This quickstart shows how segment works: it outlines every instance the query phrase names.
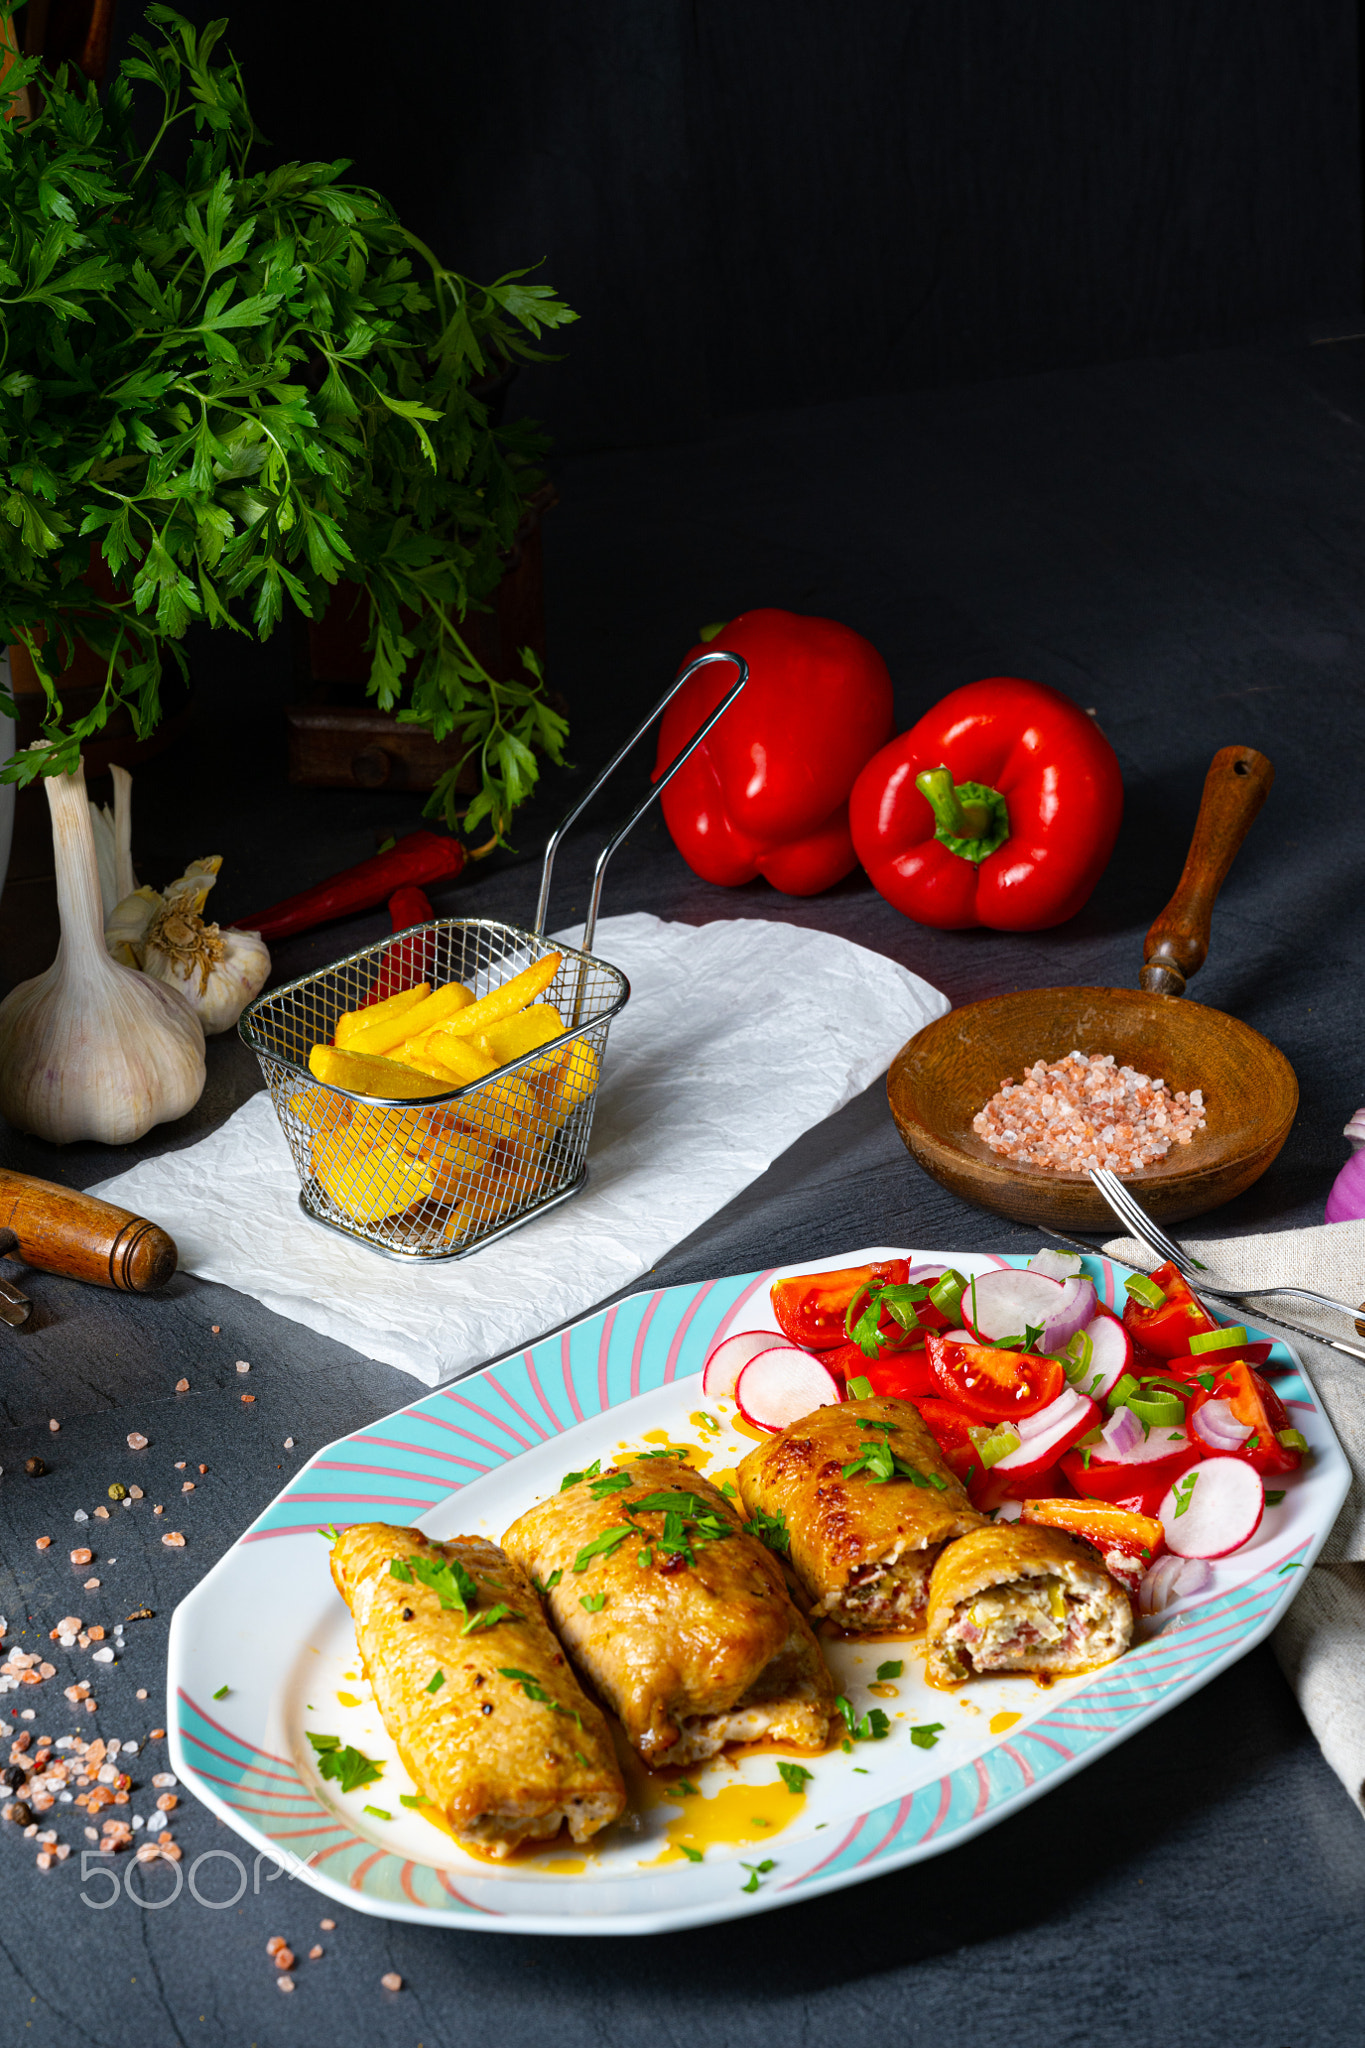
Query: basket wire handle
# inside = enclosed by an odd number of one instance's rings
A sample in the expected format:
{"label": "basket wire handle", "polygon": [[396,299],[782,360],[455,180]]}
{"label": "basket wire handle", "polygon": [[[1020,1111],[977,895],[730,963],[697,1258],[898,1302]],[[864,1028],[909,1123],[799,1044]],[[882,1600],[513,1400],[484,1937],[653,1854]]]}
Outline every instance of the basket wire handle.
{"label": "basket wire handle", "polygon": [[606,868],[612,856],[665,787],[703,741],[749,680],[749,667],[741,655],[725,650],[711,650],[687,665],[638,728],[622,746],[550,836],[546,846],[539,896],[533,930],[538,937],[544,934],[553,865],[560,840],[629,753],[696,671],[715,662],[730,662],[739,672],[737,681],[667,767],[626,823],[601,851],[596,864],[582,941],[582,951],[591,953]]}

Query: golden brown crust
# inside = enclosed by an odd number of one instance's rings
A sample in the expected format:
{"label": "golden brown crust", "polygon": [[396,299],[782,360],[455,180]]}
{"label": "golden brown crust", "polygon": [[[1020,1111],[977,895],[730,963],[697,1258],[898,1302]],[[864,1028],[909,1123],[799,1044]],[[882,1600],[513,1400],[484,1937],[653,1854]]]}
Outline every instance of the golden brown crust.
{"label": "golden brown crust", "polygon": [[[942,1545],[983,1523],[912,1403],[880,1395],[817,1410],[747,1455],[737,1468],[741,1495],[750,1515],[780,1515],[789,1534],[791,1563],[818,1616],[826,1615],[846,1628],[874,1633],[910,1632],[922,1625],[923,1597],[930,1568]],[[870,1445],[884,1443],[926,1483],[899,1476],[881,1483],[864,1470],[846,1478],[843,1469],[859,1460]],[[891,1430],[863,1428],[864,1423],[894,1424]],[[895,1602],[880,1597],[895,1582]]]}
{"label": "golden brown crust", "polygon": [[[332,1546],[332,1575],[355,1620],[357,1644],[385,1725],[419,1791],[443,1815],[454,1833],[483,1854],[507,1855],[521,1840],[549,1838],[566,1821],[575,1840],[585,1841],[625,1810],[625,1788],[604,1715],[583,1692],[552,1634],[524,1571],[496,1545],[475,1536],[437,1542],[410,1528],[372,1522],[350,1526]],[[390,1563],[417,1557],[439,1564],[458,1559],[479,1588],[476,1615],[504,1603],[514,1615],[465,1635],[466,1613],[442,1607],[434,1590],[393,1578]],[[502,1675],[510,1668],[525,1673],[557,1706],[532,1699],[521,1682]],[[438,1670],[443,1682],[429,1691]]]}
{"label": "golden brown crust", "polygon": [[1083,1671],[1120,1655],[1132,1637],[1132,1607],[1127,1596],[1090,1545],[1065,1531],[1043,1525],[1004,1523],[981,1527],[945,1548],[934,1567],[929,1589],[927,1677],[938,1685],[952,1685],[977,1672],[995,1670]]}
{"label": "golden brown crust", "polygon": [[[778,1560],[745,1531],[732,1503],[693,1468],[669,1459],[632,1460],[569,1488],[520,1516],[503,1538],[508,1549],[543,1587],[554,1626],[569,1653],[621,1719],[629,1739],[649,1763],[680,1762],[714,1752],[727,1740],[756,1739],[760,1734],[811,1750],[823,1746],[833,1709],[832,1685],[809,1627],[791,1604]],[[682,1518],[691,1558],[667,1551],[666,1512],[639,1505],[659,1495],[686,1495],[731,1535],[705,1542],[692,1514]],[[631,1531],[609,1550],[584,1558],[584,1549],[622,1529]]]}

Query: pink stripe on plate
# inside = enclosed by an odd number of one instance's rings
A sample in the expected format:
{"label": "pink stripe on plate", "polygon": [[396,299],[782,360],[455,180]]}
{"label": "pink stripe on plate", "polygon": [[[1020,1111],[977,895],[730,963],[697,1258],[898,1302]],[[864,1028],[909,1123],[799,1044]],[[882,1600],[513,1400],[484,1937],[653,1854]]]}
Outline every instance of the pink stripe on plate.
{"label": "pink stripe on plate", "polygon": [[599,1341],[597,1386],[598,1390],[599,1413],[605,1413],[609,1405],[609,1371],[610,1349],[619,1304],[614,1304],[606,1313]]}
{"label": "pink stripe on plate", "polygon": [[389,1852],[380,1849],[374,1852],[360,1863],[351,1874],[348,1881],[351,1888],[357,1891],[363,1890],[363,1880],[375,1865],[387,1859]]}
{"label": "pink stripe on plate", "polygon": [[[494,1387],[512,1409],[533,1431],[540,1441],[548,1441],[547,1434],[529,1413],[513,1396],[496,1376],[491,1376],[486,1383]],[[527,1366],[528,1372],[532,1370],[532,1352],[523,1353],[523,1363]],[[555,1429],[551,1434],[561,1433],[556,1421]]]}
{"label": "pink stripe on plate", "polygon": [[848,1833],[826,1857],[802,1875],[789,1881],[779,1888],[785,1891],[793,1889],[806,1882],[840,1857],[857,1837],[867,1817],[863,1815],[857,1818]]}
{"label": "pink stripe on plate", "polygon": [[[296,1773],[273,1771],[254,1763],[241,1764],[239,1759],[215,1747],[188,1730],[183,1730],[184,1739],[198,1750],[227,1764],[259,1777],[267,1778],[296,1787],[299,1781]],[[244,1789],[261,1791],[261,1796],[284,1796],[270,1794],[266,1788],[244,1787]]]}
{"label": "pink stripe on plate", "polygon": [[[306,1860],[308,1864],[315,1866],[330,1856],[353,1846],[361,1846],[360,1838],[351,1833],[343,1841],[312,1853]],[[271,1839],[285,1839],[281,1835]]]}
{"label": "pink stripe on plate", "polygon": [[1035,1774],[1031,1766],[1012,1744],[1003,1744],[1000,1751],[1010,1758],[1020,1771],[1025,1787],[1031,1787],[1035,1781]]}
{"label": "pink stripe on plate", "polygon": [[975,1770],[978,1781],[978,1794],[972,1817],[974,1819],[979,1818],[986,1809],[991,1795],[990,1779],[984,1759],[979,1757],[975,1761]]}
{"label": "pink stripe on plate", "polygon": [[[522,1437],[500,1418],[464,1397],[447,1391],[443,1398],[477,1415],[501,1429],[524,1449],[532,1448],[530,1441]],[[511,1398],[495,1379],[490,1378],[484,1383],[495,1387],[533,1429],[538,1440],[545,1441],[544,1432],[538,1428]]]}
{"label": "pink stripe on plate", "polygon": [[571,1364],[570,1343],[571,1333],[566,1330],[561,1338],[561,1367],[563,1380],[568,1400],[576,1421],[580,1422],[584,1419],[574,1383]]}
{"label": "pink stripe on plate", "polygon": [[719,1282],[713,1280],[701,1286],[689,1304],[677,1327],[668,1352],[664,1374],[664,1382],[669,1384],[673,1381],[680,1351],[690,1325],[702,1303]]}
{"label": "pink stripe on plate", "polygon": [[271,1752],[248,1740],[237,1735],[204,1709],[183,1687],[178,1687],[176,1695],[208,1725],[229,1740],[292,1771],[290,1760]]}
{"label": "pink stripe on plate", "polygon": [[[396,1467],[327,1460],[318,1460],[313,1467],[313,1471],[333,1471],[375,1476],[402,1478],[407,1483],[419,1484],[440,1491],[450,1491],[450,1481],[444,1474],[438,1479],[427,1479],[417,1472]],[[299,1499],[305,1496],[290,1496]]]}
{"label": "pink stripe on plate", "polygon": [[[432,1425],[447,1431],[472,1444],[490,1451],[495,1459],[502,1463],[507,1457],[505,1449],[444,1418],[428,1413],[423,1414],[420,1419]],[[530,1446],[508,1429],[505,1434],[511,1435],[524,1449]]]}
{"label": "pink stripe on plate", "polygon": [[562,1433],[562,1427],[540,1383],[532,1353],[528,1351],[525,1355],[524,1362],[531,1385],[547,1416],[554,1426],[555,1433]]}
{"label": "pink stripe on plate", "polygon": [[901,1799],[891,1825],[877,1844],[860,1859],[855,1867],[861,1868],[879,1856],[904,1825],[912,1808],[915,1794],[911,1793]]}
{"label": "pink stripe on plate", "polygon": [[[1040,1728],[1035,1727],[1024,1731],[1026,1736],[1056,1751],[1067,1761],[1074,1760],[1074,1751],[1051,1737],[1040,1732]],[[1052,1717],[1050,1715],[1047,1721],[1051,1722]]]}
{"label": "pink stripe on plate", "polygon": [[663,1297],[663,1290],[655,1290],[644,1313],[637,1331],[632,1352],[630,1388],[631,1397],[639,1395],[642,1358],[647,1334],[654,1315]]}
{"label": "pink stripe on plate", "polygon": [[500,1910],[485,1906],[467,1897],[450,1882],[449,1872],[444,1869],[438,1869],[435,1874],[446,1893],[458,1902],[476,1911],[484,1913],[491,1917],[505,1917]]}
{"label": "pink stripe on plate", "polygon": [[728,1332],[741,1311],[758,1291],[771,1281],[778,1269],[770,1268],[763,1271],[744,1289],[724,1315],[713,1334],[710,1347],[714,1350]]}
{"label": "pink stripe on plate", "polygon": [[933,1822],[927,1831],[920,1839],[921,1845],[931,1840],[941,1827],[950,1809],[952,1794],[952,1782],[950,1777],[945,1777],[940,1781],[940,1801],[938,1811]]}
{"label": "pink stripe on plate", "polygon": [[[368,1433],[358,1433],[344,1440],[348,1444],[367,1444],[399,1451],[423,1459],[455,1464],[480,1473],[487,1471],[488,1467],[458,1455],[433,1449],[423,1445],[412,1445],[399,1440],[385,1438]],[[501,1459],[502,1453],[494,1453]]]}

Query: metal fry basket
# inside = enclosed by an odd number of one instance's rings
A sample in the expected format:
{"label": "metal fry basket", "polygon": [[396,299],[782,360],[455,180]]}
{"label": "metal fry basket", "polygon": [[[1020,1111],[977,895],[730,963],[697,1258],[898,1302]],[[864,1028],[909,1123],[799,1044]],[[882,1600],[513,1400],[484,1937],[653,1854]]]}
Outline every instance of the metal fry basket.
{"label": "metal fry basket", "polygon": [[[613,853],[744,686],[749,672],[740,656],[716,649],[690,664],[552,834],[546,847],[534,930],[485,919],[443,919],[387,938],[256,999],[240,1019],[239,1033],[257,1055],[301,1183],[300,1205],[311,1218],[394,1258],[426,1260],[465,1256],[573,1195],[586,1183],[588,1148],[610,1024],[629,998],[627,977],[592,953],[605,869]],[[340,1016],[426,980],[434,989],[460,981],[479,998],[553,953],[562,956],[552,980],[535,1001],[556,1007],[567,1026],[560,1036],[460,1089],[433,1080],[431,1097],[413,1101],[363,1096],[313,1077],[308,1060],[314,1045],[332,1043]],[[739,678],[597,858],[581,949],[552,943],[544,934],[554,857],[565,832],[694,671],[713,662],[729,662]]]}

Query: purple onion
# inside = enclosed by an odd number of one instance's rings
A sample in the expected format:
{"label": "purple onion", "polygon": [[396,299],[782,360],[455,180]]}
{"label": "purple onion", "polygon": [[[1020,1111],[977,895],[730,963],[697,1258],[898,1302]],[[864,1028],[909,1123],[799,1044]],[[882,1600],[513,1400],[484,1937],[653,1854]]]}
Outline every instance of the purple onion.
{"label": "purple onion", "polygon": [[1203,1559],[1183,1558],[1167,1553],[1157,1559],[1145,1573],[1139,1589],[1139,1608],[1144,1613],[1160,1613],[1177,1600],[1201,1591],[1208,1582],[1211,1575],[1210,1566]]}
{"label": "purple onion", "polygon": [[[1354,1152],[1338,1174],[1329,1193],[1325,1207],[1325,1221],[1329,1223],[1349,1221],[1365,1217],[1365,1149]],[[1359,1118],[1362,1112],[1355,1113]]]}
{"label": "purple onion", "polygon": [[1112,1414],[1101,1432],[1100,1442],[1108,1458],[1115,1462],[1123,1462],[1146,1442],[1141,1422],[1127,1405],[1120,1405]]}
{"label": "purple onion", "polygon": [[1202,1404],[1191,1417],[1190,1428],[1203,1442],[1215,1450],[1234,1450],[1240,1447],[1252,1433],[1251,1426],[1240,1422],[1226,1399],[1215,1399]]}
{"label": "purple onion", "polygon": [[1064,1349],[1074,1335],[1081,1330],[1095,1317],[1098,1307],[1096,1292],[1092,1282],[1085,1278],[1072,1278],[1063,1283],[1062,1299],[1055,1312],[1046,1319],[1040,1349],[1051,1356]]}

